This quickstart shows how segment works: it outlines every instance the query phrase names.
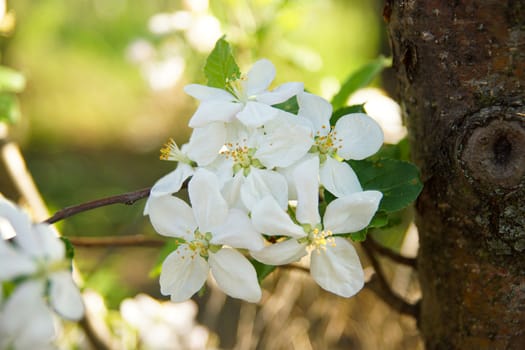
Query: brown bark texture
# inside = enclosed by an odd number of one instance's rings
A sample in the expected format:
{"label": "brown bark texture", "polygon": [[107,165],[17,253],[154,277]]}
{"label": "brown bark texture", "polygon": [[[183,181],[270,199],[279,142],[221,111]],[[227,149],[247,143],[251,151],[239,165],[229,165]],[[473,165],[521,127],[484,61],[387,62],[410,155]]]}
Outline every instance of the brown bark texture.
{"label": "brown bark texture", "polygon": [[418,271],[423,295],[421,303],[419,326],[428,349],[525,349],[525,63],[525,1],[484,0],[442,1],[432,0],[386,0],[384,11],[393,53],[393,64],[398,83],[398,92],[409,133],[413,159],[421,169],[424,189],[416,203],[417,213],[416,221],[420,234],[420,249],[418,259]]}

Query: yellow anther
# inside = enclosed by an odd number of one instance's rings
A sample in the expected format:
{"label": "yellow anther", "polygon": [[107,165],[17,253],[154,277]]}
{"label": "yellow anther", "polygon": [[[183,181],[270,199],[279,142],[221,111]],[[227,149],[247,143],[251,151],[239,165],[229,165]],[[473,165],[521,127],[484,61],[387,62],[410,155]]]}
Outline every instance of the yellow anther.
{"label": "yellow anther", "polygon": [[161,149],[160,152],[161,153],[160,158],[162,160],[170,160],[170,156],[171,156],[174,150],[179,150],[178,147],[173,139],[174,138],[169,138],[168,140]]}
{"label": "yellow anther", "polygon": [[319,250],[326,250],[326,245],[329,244],[332,246],[335,246],[335,239],[331,236],[333,235],[330,230],[326,230],[320,231],[317,227],[310,232],[309,237],[309,248],[312,250],[317,250],[319,254]]}

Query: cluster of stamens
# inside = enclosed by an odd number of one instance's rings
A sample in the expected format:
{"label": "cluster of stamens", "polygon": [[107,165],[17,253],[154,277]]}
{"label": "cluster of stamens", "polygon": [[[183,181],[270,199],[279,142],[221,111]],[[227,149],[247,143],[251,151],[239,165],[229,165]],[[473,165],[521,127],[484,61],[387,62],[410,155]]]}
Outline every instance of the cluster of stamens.
{"label": "cluster of stamens", "polygon": [[[318,152],[324,159],[328,156],[333,156],[337,154],[338,149],[342,149],[342,139],[337,137],[337,130],[336,132],[332,126],[330,132],[326,135],[321,135],[320,131],[317,132],[314,138],[315,140],[315,144],[312,148],[312,152]],[[322,129],[326,129],[328,127],[323,124]]]}
{"label": "cluster of stamens", "polygon": [[334,247],[336,245],[335,240],[331,231],[329,230],[320,230],[319,228],[314,228],[308,235],[309,247],[307,247],[311,250],[316,250],[319,254],[319,250],[326,250],[326,245],[329,244]]}
{"label": "cluster of stamens", "polygon": [[167,160],[178,161],[178,157],[181,152],[179,148],[175,142],[172,138],[169,138],[168,140],[161,149],[160,152],[160,159],[163,160]]}
{"label": "cluster of stamens", "polygon": [[[212,237],[211,233],[202,233],[197,230],[194,234],[194,239],[188,242],[187,243],[187,249],[189,249],[191,259],[198,255],[206,259],[208,258],[208,251],[213,250],[214,246],[209,243]],[[181,254],[179,249],[177,249],[177,254]],[[184,254],[181,258],[184,259]]]}
{"label": "cluster of stamens", "polygon": [[254,156],[256,150],[245,145],[246,139],[242,139],[243,143],[237,142],[235,144],[231,143],[226,143],[224,148],[221,152],[227,159],[231,159],[234,163],[234,172],[241,170],[243,170],[246,176],[249,171],[250,167],[254,166],[261,169],[262,165]]}

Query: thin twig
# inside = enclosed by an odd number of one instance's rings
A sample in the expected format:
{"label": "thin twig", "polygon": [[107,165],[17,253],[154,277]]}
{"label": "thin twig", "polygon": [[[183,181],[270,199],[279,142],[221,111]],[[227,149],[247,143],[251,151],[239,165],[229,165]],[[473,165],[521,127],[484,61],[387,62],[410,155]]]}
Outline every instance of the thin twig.
{"label": "thin twig", "polygon": [[395,262],[408,266],[412,267],[413,269],[417,269],[417,259],[403,256],[390,249],[383,246],[376,242],[372,237],[368,236],[366,240],[362,244],[367,246],[372,250],[390,259]]}
{"label": "thin twig", "polygon": [[387,281],[379,262],[375,256],[371,248],[367,245],[363,244],[363,247],[375,271],[375,273],[366,285],[366,287],[372,291],[387,304],[393,309],[402,314],[405,314],[414,317],[417,321],[419,314],[419,308],[418,304],[411,304],[393,291]]}
{"label": "thin twig", "polygon": [[130,246],[151,247],[159,247],[164,245],[166,241],[159,239],[153,238],[142,235],[130,235],[126,236],[115,236],[93,237],[66,237],[74,246],[79,247],[93,248],[100,247],[126,247]]}
{"label": "thin twig", "polygon": [[93,326],[91,322],[86,313],[82,319],[78,322],[79,326],[83,329],[86,336],[89,340],[94,349],[101,350],[111,350],[112,346],[109,344],[109,340],[104,338]]}
{"label": "thin twig", "polygon": [[137,201],[148,196],[151,188],[147,188],[135,191],[99,199],[88,202],[73,206],[67,207],[58,211],[52,216],[43,222],[51,224],[59,221],[68,217],[75,215],[79,213],[97,208],[114,204],[121,204],[132,205]]}

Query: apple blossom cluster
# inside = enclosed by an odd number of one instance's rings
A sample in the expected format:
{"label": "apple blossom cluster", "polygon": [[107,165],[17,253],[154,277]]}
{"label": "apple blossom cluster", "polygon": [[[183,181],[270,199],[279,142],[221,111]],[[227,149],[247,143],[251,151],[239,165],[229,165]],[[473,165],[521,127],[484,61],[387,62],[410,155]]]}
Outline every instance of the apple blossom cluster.
{"label": "apple blossom cluster", "polygon": [[[0,196],[0,349],[53,349],[51,342],[55,336],[54,313],[68,320],[80,320],[85,312],[80,293],[72,278],[71,269],[71,261],[67,258],[65,245],[52,227],[46,224],[33,224],[27,214],[7,200]],[[1,237],[13,237],[11,243]]]}
{"label": "apple blossom cluster", "polygon": [[[161,158],[178,162],[176,169],[156,182],[152,188],[145,209],[155,230],[161,235],[176,238],[178,247],[163,261],[160,279],[161,292],[177,302],[186,300],[202,288],[210,272],[219,287],[229,296],[257,303],[261,298],[261,290],[252,259],[271,266],[289,264],[309,255],[311,276],[323,289],[344,297],[354,296],[364,285],[364,273],[353,245],[343,236],[367,227],[377,211],[383,194],[379,191],[363,190],[357,176],[346,160],[360,160],[375,154],[383,144],[383,131],[372,118],[363,113],[352,113],[341,117],[331,126],[332,105],[323,98],[304,91],[303,83],[290,82],[269,90],[276,73],[270,60],[263,59],[256,62],[244,77],[228,80],[224,89],[196,84],[187,85],[184,91],[201,102],[188,124],[193,130],[188,143],[179,147],[171,140],[161,151]],[[298,110],[293,114],[275,106],[293,98],[297,100]],[[188,179],[189,204],[175,195]]]}

